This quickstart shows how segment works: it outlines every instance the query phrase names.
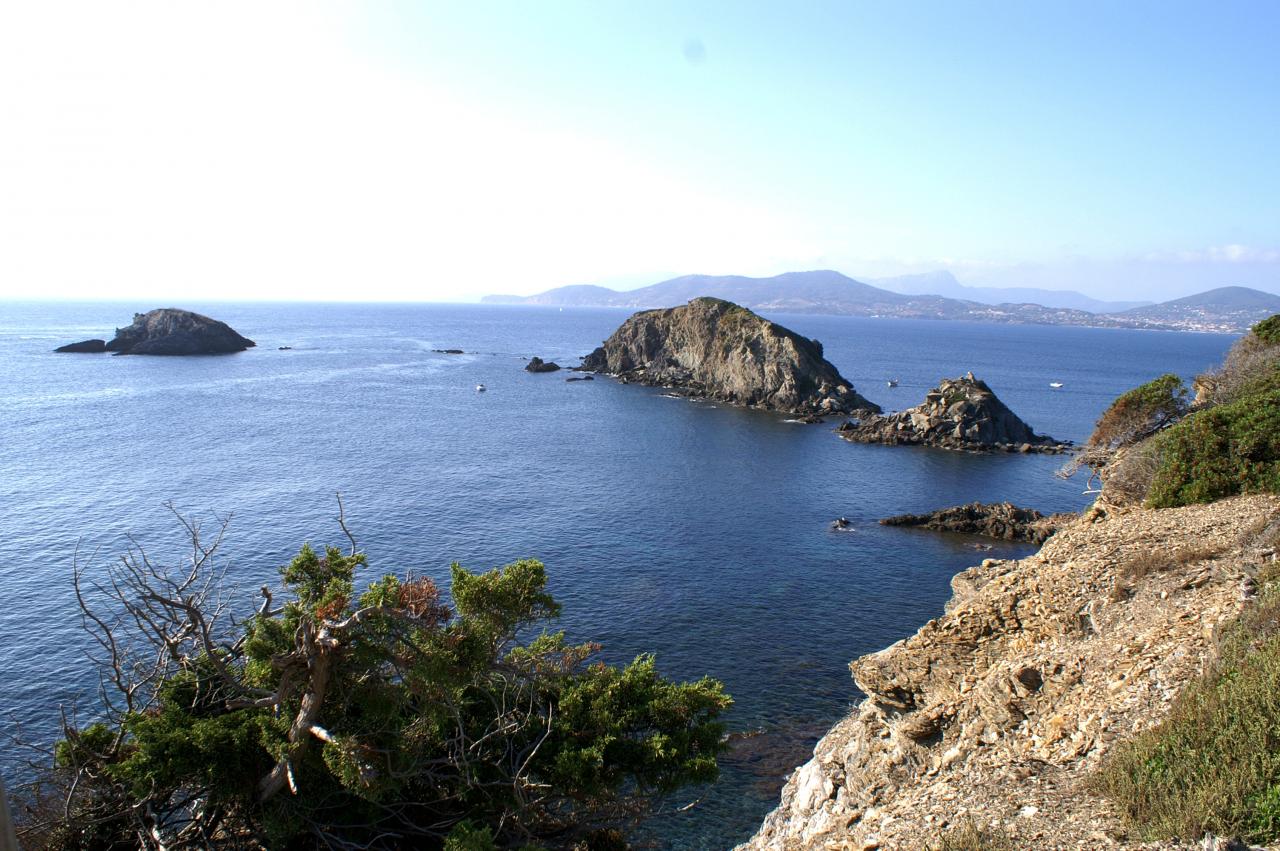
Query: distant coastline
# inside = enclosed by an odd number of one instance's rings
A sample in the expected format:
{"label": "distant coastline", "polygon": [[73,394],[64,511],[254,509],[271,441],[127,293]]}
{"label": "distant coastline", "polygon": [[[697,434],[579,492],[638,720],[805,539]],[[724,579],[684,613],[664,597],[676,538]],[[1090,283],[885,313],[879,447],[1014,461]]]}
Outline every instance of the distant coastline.
{"label": "distant coastline", "polygon": [[[1110,312],[1095,312],[1069,307],[1053,307],[1027,302],[990,304],[963,298],[899,292],[861,282],[831,270],[786,273],[769,278],[689,275],[633,290],[619,291],[592,285],[565,286],[530,296],[488,295],[480,300],[486,304],[521,304],[566,307],[609,307],[639,309],[677,306],[702,295],[722,298],[756,311],[829,314],[873,318],[905,318],[972,321],[1002,324],[1027,324],[1223,333],[1241,333],[1261,319],[1280,311],[1280,296],[1244,287],[1223,287],[1182,298]],[[879,283],[893,286],[893,278]]]}

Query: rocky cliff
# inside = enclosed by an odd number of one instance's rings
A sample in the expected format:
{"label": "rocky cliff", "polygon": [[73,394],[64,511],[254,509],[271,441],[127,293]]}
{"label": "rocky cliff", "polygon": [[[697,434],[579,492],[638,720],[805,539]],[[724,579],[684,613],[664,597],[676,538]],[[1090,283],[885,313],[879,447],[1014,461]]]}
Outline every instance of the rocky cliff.
{"label": "rocky cliff", "polygon": [[1031,452],[1060,452],[1070,445],[1036,433],[999,400],[986,384],[969,373],[960,378],[944,380],[927,394],[923,403],[915,407],[889,415],[864,417],[857,421],[845,422],[838,430],[841,436],[853,442],[905,445],[924,445],[956,450],[973,451],[1001,450]]}
{"label": "rocky cliff", "polygon": [[946,830],[968,822],[999,831],[1014,848],[1081,849],[1141,846],[1127,832],[1111,805],[1093,792],[1087,780],[1111,745],[1159,722],[1177,693],[1213,656],[1216,633],[1224,622],[1238,614],[1253,592],[1252,575],[1263,560],[1273,558],[1280,497],[1250,496],[1176,509],[1093,509],[1049,539],[1037,555],[1018,561],[989,560],[956,576],[946,612],[903,641],[851,663],[854,681],[866,697],[816,745],[813,758],[794,772],[783,789],[780,804],[742,851],[799,851],[803,849],[919,849],[933,847]]}
{"label": "rocky cliff", "polygon": [[89,341],[62,347],[57,351],[108,351],[120,354],[176,355],[217,354],[239,352],[256,345],[254,341],[244,337],[222,322],[193,312],[174,308],[165,308],[134,315],[133,321],[128,327],[117,329],[114,339],[99,347],[81,348],[100,341]]}
{"label": "rocky cliff", "polygon": [[580,369],[617,376],[622,381],[669,387],[691,395],[716,399],[735,405],[763,408],[803,416],[857,412],[877,413],[880,407],[860,396],[824,357],[821,343],[801,336],[730,302],[704,296],[677,308],[643,311],[632,316],[602,345],[584,359]]}

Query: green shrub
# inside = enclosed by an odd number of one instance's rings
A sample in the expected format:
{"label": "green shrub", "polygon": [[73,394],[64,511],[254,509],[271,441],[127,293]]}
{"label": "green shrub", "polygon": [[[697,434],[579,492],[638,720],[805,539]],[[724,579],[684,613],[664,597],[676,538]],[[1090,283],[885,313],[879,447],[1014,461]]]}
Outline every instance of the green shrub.
{"label": "green shrub", "polygon": [[[1187,418],[1159,436],[1157,444],[1161,459],[1147,499],[1148,505],[1158,508],[1208,502],[1240,493],[1280,491],[1280,390],[1268,389],[1263,392],[1251,394],[1235,402],[1201,411]],[[1269,382],[1277,380],[1267,376],[1260,381]]]}
{"label": "green shrub", "polygon": [[1276,314],[1255,324],[1251,329],[1251,333],[1257,338],[1265,343],[1272,345],[1280,344],[1280,314]]}

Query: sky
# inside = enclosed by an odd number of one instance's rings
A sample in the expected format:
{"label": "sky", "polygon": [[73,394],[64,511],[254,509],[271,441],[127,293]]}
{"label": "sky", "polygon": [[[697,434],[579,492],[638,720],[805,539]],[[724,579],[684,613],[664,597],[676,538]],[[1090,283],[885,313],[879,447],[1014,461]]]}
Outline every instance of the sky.
{"label": "sky", "polygon": [[967,285],[1072,288],[1099,298],[1164,300],[1226,284],[1280,290],[1280,3],[1259,2],[820,2],[549,0],[545,2],[57,2],[0,8],[0,297],[452,301],[586,283],[628,288],[690,273],[764,275],[823,267],[864,278],[946,269]]}

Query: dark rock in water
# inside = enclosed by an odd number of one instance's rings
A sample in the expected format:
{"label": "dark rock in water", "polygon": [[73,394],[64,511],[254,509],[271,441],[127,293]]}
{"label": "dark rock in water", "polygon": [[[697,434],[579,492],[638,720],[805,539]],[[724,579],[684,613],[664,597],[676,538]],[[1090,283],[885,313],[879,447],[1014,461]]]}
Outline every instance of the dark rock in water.
{"label": "dark rock in water", "polygon": [[562,368],[555,362],[544,362],[540,357],[534,356],[525,367],[526,371],[534,373],[544,373],[557,371]]}
{"label": "dark rock in water", "polygon": [[285,351],[292,350],[293,346],[279,346],[278,349],[280,351]]}
{"label": "dark rock in water", "polygon": [[927,394],[923,403],[913,408],[887,415],[875,415],[844,423],[836,429],[842,437],[854,442],[934,446],[948,449],[974,451],[1064,452],[1072,445],[1036,433],[999,400],[986,384],[969,373],[961,378],[944,380]]}
{"label": "dark rock in water", "polygon": [[115,338],[105,344],[105,349],[120,354],[181,355],[216,354],[239,352],[256,345],[253,341],[243,337],[224,323],[190,311],[169,308],[150,311],[144,314],[135,314],[133,323],[126,328],[117,329]]}
{"label": "dark rock in water", "polygon": [[604,344],[585,358],[579,370],[614,375],[621,381],[677,389],[682,395],[709,398],[739,406],[763,408],[800,416],[856,412],[879,413],[879,407],[859,395],[835,367],[823,358],[821,344],[792,332],[737,305],[715,298],[701,297],[681,307],[643,311],[630,316]]}
{"label": "dark rock in water", "polygon": [[565,379],[566,382],[593,381],[594,377],[590,375],[583,376],[576,376],[570,377]]}
{"label": "dark rock in water", "polygon": [[107,351],[106,342],[101,339],[91,339],[62,346],[53,350],[58,353],[102,353]]}
{"label": "dark rock in water", "polygon": [[989,504],[975,502],[962,506],[946,508],[925,514],[907,514],[881,519],[880,524],[891,526],[908,526],[984,536],[1006,540],[1042,543],[1067,521],[1075,519],[1073,514],[1044,515],[1032,509],[1019,508],[1008,502]]}
{"label": "dark rock in water", "polygon": [[433,349],[432,351],[436,353],[451,354],[464,354],[465,352],[461,349]]}

